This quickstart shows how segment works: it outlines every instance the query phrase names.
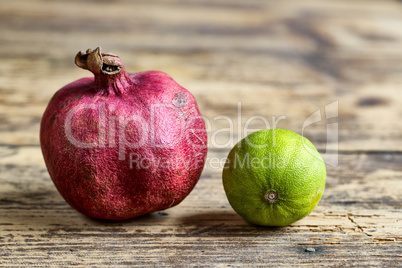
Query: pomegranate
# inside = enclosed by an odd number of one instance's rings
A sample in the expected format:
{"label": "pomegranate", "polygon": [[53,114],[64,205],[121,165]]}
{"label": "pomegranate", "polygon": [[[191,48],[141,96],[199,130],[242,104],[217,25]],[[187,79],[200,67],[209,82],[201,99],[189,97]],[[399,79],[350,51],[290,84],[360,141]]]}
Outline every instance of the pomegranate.
{"label": "pomegranate", "polygon": [[90,217],[102,219],[117,220],[127,219],[172,207],[180,203],[192,190],[199,179],[204,166],[207,152],[207,136],[204,122],[193,95],[174,81],[168,74],[158,71],[149,71],[131,74],[127,73],[119,57],[111,53],[103,53],[98,49],[78,53],[75,59],[76,65],[93,73],[94,77],[82,78],[63,87],[51,99],[41,121],[40,136],[41,148],[48,171],[57,189],[65,200],[78,211]]}

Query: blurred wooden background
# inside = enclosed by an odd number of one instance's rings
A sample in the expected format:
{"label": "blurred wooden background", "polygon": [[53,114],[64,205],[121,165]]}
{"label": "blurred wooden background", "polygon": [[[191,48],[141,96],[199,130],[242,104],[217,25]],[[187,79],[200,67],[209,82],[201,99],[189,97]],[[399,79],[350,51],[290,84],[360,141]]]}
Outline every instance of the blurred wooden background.
{"label": "blurred wooden background", "polygon": [[[345,0],[267,1],[260,0],[242,1],[166,1],[92,1],[0,0],[0,266],[108,266],[112,265],[147,266],[324,266],[398,266],[402,256],[401,202],[402,184],[402,100],[400,93],[402,83],[402,1]],[[128,221],[112,223],[87,219],[68,206],[55,189],[46,170],[39,147],[39,123],[47,103],[55,91],[71,81],[91,74],[76,67],[72,61],[77,51],[99,46],[121,57],[128,71],[160,70],[168,73],[194,94],[209,125],[209,150],[208,161],[199,183],[186,200],[174,208]],[[231,146],[254,129],[266,128],[262,120],[247,121],[255,114],[265,118],[271,127],[286,128],[305,135],[313,142],[328,161],[327,187],[321,202],[310,216],[285,228],[263,228],[248,224],[233,211],[227,201],[221,183],[221,168],[218,162],[224,160]],[[229,116],[234,128],[229,131],[230,122],[222,116]]]}

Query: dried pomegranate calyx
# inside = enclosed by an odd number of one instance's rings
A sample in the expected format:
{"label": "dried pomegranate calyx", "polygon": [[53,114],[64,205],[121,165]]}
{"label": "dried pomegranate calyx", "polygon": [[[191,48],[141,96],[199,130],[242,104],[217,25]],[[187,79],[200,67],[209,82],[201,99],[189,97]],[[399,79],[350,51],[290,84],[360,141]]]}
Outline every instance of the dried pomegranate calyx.
{"label": "dried pomegranate calyx", "polygon": [[110,52],[102,53],[100,47],[98,47],[94,50],[90,49],[78,52],[75,58],[75,64],[79,67],[91,71],[95,77],[93,86],[95,91],[102,95],[114,94],[120,96],[124,95],[124,92],[128,91],[136,85],[125,70],[121,59],[116,55]]}
{"label": "dried pomegranate calyx", "polygon": [[100,46],[94,50],[90,49],[86,51],[79,51],[75,58],[75,64],[79,67],[90,71],[96,75],[98,74],[111,75],[119,73],[123,70],[122,65],[120,58],[116,55],[111,53],[102,53]]}

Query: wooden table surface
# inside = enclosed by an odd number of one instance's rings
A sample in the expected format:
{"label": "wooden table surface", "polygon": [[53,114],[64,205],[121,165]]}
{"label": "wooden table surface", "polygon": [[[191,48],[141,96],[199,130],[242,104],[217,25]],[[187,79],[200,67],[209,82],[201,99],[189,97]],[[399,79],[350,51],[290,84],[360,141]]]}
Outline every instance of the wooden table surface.
{"label": "wooden table surface", "polygon": [[[356,266],[401,267],[402,245],[402,120],[402,1],[345,0],[267,1],[262,0],[150,1],[48,1],[44,0],[16,1],[0,0],[0,266],[152,266],[195,267],[264,266]],[[89,219],[70,208],[55,189],[44,164],[38,138],[40,120],[46,106],[54,92],[69,82],[91,74],[76,67],[72,60],[78,51],[98,47],[117,53],[122,58],[128,71],[160,70],[168,73],[194,94],[209,125],[209,147],[208,160],[199,183],[188,197],[176,207],[128,221],[108,222]],[[289,226],[280,228],[257,227],[246,222],[232,210],[226,198],[221,181],[221,164],[231,147],[246,134],[267,125],[302,133],[314,143],[327,161],[327,182],[324,197],[311,215]]]}

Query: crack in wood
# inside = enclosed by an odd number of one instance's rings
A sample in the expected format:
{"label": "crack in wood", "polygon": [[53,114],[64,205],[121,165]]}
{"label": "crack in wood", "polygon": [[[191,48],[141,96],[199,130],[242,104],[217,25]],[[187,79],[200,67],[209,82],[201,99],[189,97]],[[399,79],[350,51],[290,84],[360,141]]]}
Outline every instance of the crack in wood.
{"label": "crack in wood", "polygon": [[351,217],[353,215],[349,214],[348,213],[347,218],[355,225],[356,225],[357,228],[364,234],[369,237],[372,237],[372,235],[367,233],[368,232],[365,232],[363,228]]}

